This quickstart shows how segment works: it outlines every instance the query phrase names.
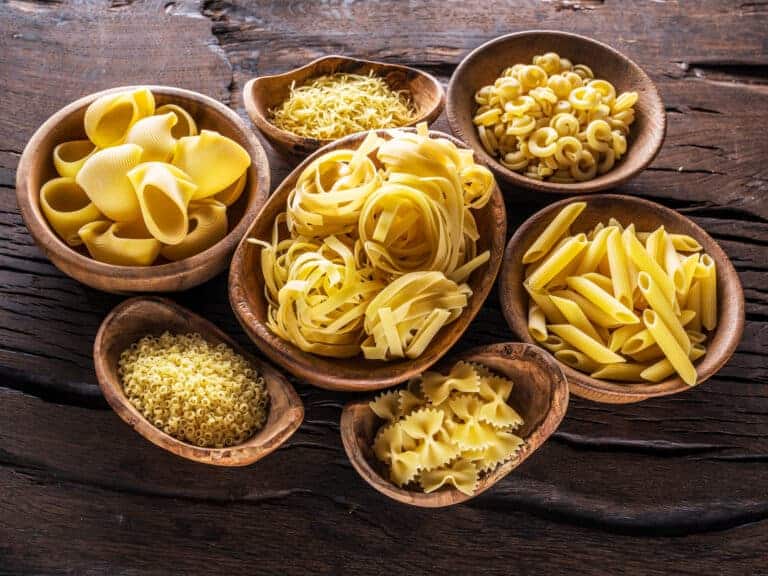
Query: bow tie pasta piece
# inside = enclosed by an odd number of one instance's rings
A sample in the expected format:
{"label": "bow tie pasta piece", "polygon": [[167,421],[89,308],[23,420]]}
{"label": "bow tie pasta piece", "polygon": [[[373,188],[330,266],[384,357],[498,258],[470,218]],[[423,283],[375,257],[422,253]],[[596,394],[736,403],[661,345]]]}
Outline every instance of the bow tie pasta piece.
{"label": "bow tie pasta piece", "polygon": [[155,110],[155,100],[150,90],[146,88],[140,88],[133,91],[109,94],[102,96],[89,105],[85,112],[84,123],[85,131],[89,139],[99,148],[105,148],[122,142],[131,126],[141,118],[152,115]]}
{"label": "bow tie pasta piece", "polygon": [[369,406],[374,413],[381,419],[391,422],[396,420],[400,417],[399,398],[399,391],[392,390],[378,395],[373,401],[369,402]]}
{"label": "bow tie pasta piece", "polygon": [[426,372],[422,378],[422,388],[432,404],[438,405],[445,401],[454,391],[459,392],[479,392],[480,388],[480,377],[472,365],[464,362],[457,362],[447,377],[437,372]]}
{"label": "bow tie pasta piece", "polygon": [[198,130],[196,122],[189,112],[182,107],[174,104],[166,104],[157,108],[155,113],[159,115],[171,112],[175,114],[178,120],[171,129],[171,134],[173,138],[177,140],[187,136],[194,136],[198,134]]}
{"label": "bow tie pasta piece", "polygon": [[172,158],[176,145],[176,140],[172,134],[172,128],[178,123],[178,118],[175,113],[169,112],[164,114],[151,116],[140,119],[130,128],[126,136],[126,142],[136,144],[142,148],[141,162],[157,161],[166,162]]}
{"label": "bow tie pasta piece", "polygon": [[161,243],[152,237],[141,222],[133,222],[129,223],[121,222],[115,223],[101,220],[85,225],[80,229],[79,234],[86,247],[93,258],[104,263],[125,266],[148,266],[154,262],[159,254],[161,247]]}
{"label": "bow tie pasta piece", "polygon": [[451,433],[451,440],[463,450],[468,450],[484,448],[492,444],[496,433],[493,426],[480,420],[480,410],[483,405],[482,400],[473,394],[463,394],[449,400],[449,405],[458,418],[462,420]]}
{"label": "bow tie pasta piece", "polygon": [[513,433],[504,431],[497,431],[492,443],[484,448],[477,450],[462,453],[462,457],[471,460],[478,468],[482,472],[486,472],[491,471],[501,464],[507,461],[517,454],[524,444],[523,439]]}
{"label": "bow tie pasta piece", "polygon": [[347,234],[356,231],[360,212],[366,199],[381,184],[379,172],[368,154],[380,144],[381,139],[371,131],[357,150],[335,150],[321,156],[314,161],[303,171],[288,198],[287,207],[289,229],[295,234],[307,236],[327,236],[333,234]]}
{"label": "bow tie pasta piece", "polygon": [[442,327],[457,319],[466,305],[472,290],[466,285],[459,285],[448,279],[441,272],[414,272],[400,277],[381,290],[369,304],[365,312],[365,333],[369,336],[361,346],[367,359],[417,358]]}
{"label": "bow tie pasta piece", "polygon": [[475,465],[471,462],[460,459],[450,465],[430,471],[421,472],[419,482],[424,492],[429,493],[433,492],[446,485],[450,485],[466,495],[472,496],[477,486],[478,478],[478,471]]}
{"label": "bow tie pasta piece", "polygon": [[520,416],[507,402],[513,386],[512,382],[504,378],[493,376],[487,378],[483,378],[480,385],[479,395],[486,403],[480,407],[478,414],[479,419],[492,425],[498,428],[515,428],[522,424],[523,420]]}
{"label": "bow tie pasta piece", "polygon": [[211,247],[225,237],[228,229],[228,222],[226,212],[226,206],[213,199],[206,199],[191,203],[188,210],[189,224],[189,232],[179,244],[163,246],[161,250],[161,255],[170,261],[177,261],[198,254]]}
{"label": "bow tie pasta piece", "polygon": [[445,464],[457,456],[461,450],[451,442],[450,436],[443,428],[444,412],[432,409],[421,409],[407,416],[399,425],[405,434],[417,442],[417,446],[414,450],[419,456],[419,470],[432,470]]}
{"label": "bow tie pasta piece", "polygon": [[379,459],[390,466],[390,479],[399,486],[407,484],[415,479],[419,470],[419,456],[414,450],[417,444],[402,429],[401,425],[397,423],[382,429],[377,436],[374,445],[374,452]]}
{"label": "bow tie pasta piece", "polygon": [[214,196],[214,199],[228,207],[234,204],[240,197],[245,188],[249,172],[245,171],[238,180]]}
{"label": "bow tie pasta piece", "polygon": [[140,161],[142,149],[134,144],[123,144],[98,151],[88,158],[76,176],[77,183],[86,193],[99,210],[109,219],[122,222],[131,222],[141,218],[141,212],[140,205],[132,184],[127,175],[129,171],[136,167]]}
{"label": "bow tie pasta piece", "polygon": [[251,160],[246,150],[235,141],[214,131],[203,130],[199,135],[185,137],[178,140],[172,163],[189,175],[198,187],[194,199],[196,200],[215,195],[237,181],[251,164]]}
{"label": "bow tie pasta piece", "polygon": [[423,395],[416,391],[406,389],[398,391],[398,400],[399,416],[405,416],[423,407],[427,404],[427,401]]}
{"label": "bow tie pasta piece", "polygon": [[103,218],[100,212],[72,177],[63,177],[50,180],[42,186],[40,193],[40,202],[43,213],[56,232],[69,246],[82,245],[82,241],[77,231],[87,224]]}
{"label": "bow tie pasta piece", "polygon": [[53,153],[53,159],[56,170],[60,176],[74,178],[82,167],[86,160],[96,151],[96,147],[88,140],[78,140],[61,143],[55,147]]}
{"label": "bow tie pasta piece", "polygon": [[187,235],[189,223],[188,214],[188,206],[198,188],[183,171],[169,164],[158,162],[149,162],[141,164],[129,172],[128,176],[138,198],[143,219],[150,233],[163,244],[174,245],[181,243]]}

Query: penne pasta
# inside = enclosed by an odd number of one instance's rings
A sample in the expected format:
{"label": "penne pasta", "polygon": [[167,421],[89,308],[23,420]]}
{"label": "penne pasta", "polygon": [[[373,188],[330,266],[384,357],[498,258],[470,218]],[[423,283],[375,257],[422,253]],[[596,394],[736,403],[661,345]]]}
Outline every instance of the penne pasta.
{"label": "penne pasta", "polygon": [[553,353],[568,348],[567,344],[558,336],[553,334],[548,334],[547,338],[539,343]]}
{"label": "penne pasta", "polygon": [[636,354],[653,346],[656,342],[648,329],[641,329],[640,331],[628,338],[621,347],[621,352],[625,354]]}
{"label": "penne pasta", "polygon": [[[557,290],[552,292],[552,296],[558,296],[562,298],[568,299],[578,304],[588,318],[593,324],[602,328],[611,328],[621,324],[585,298],[579,294],[571,290]],[[561,321],[556,323],[560,323],[565,322],[564,316]]]}
{"label": "penne pasta", "polygon": [[558,351],[554,354],[557,359],[569,366],[580,371],[588,373],[599,369],[601,365],[582,353],[578,351],[570,349],[563,349]]}
{"label": "penne pasta", "polygon": [[682,234],[669,234],[669,237],[675,249],[682,252],[696,252],[702,250],[700,243],[690,236]]}
{"label": "penne pasta", "polygon": [[664,354],[657,344],[652,345],[652,346],[634,354],[629,355],[635,362],[642,363],[648,363],[655,362],[664,356]]}
{"label": "penne pasta", "polygon": [[633,304],[632,289],[627,259],[618,230],[614,229],[609,236],[607,240],[607,253],[614,297],[626,307],[632,310]]}
{"label": "penne pasta", "polygon": [[563,323],[566,321],[564,316],[560,312],[556,306],[552,303],[549,295],[545,293],[528,290],[529,295],[534,304],[538,306],[541,309],[549,323]]}
{"label": "penne pasta", "polygon": [[687,308],[694,312],[694,316],[687,326],[691,330],[699,331],[702,329],[701,314],[701,285],[699,281],[692,282],[692,284],[688,294],[687,303],[686,301]]}
{"label": "penne pasta", "polygon": [[547,226],[523,256],[522,262],[526,264],[537,261],[545,256],[561,237],[565,235],[569,227],[576,219],[586,206],[586,202],[574,202],[562,209],[555,218]]}
{"label": "penne pasta", "polygon": [[646,251],[651,258],[660,265],[664,265],[664,260],[665,230],[663,226],[660,226],[646,238],[645,245]]}
{"label": "penne pasta", "polygon": [[707,254],[703,254],[697,266],[695,276],[700,279],[701,287],[701,303],[700,307],[701,321],[702,325],[708,330],[713,330],[717,322],[717,298],[715,261]]}
{"label": "penne pasta", "polygon": [[695,385],[697,381],[697,373],[686,351],[680,346],[675,338],[663,321],[653,310],[648,309],[643,312],[643,323],[651,334],[675,370],[686,383],[691,386]]}
{"label": "penne pasta", "polygon": [[630,225],[623,233],[622,238],[624,245],[627,254],[637,267],[638,272],[646,271],[659,286],[670,301],[676,301],[674,287],[671,280],[655,259],[652,259],[634,234],[634,225]]}
{"label": "penne pasta", "polygon": [[567,281],[569,287],[580,294],[619,323],[634,324],[639,322],[639,320],[632,310],[623,305],[610,294],[592,281],[583,277],[570,277]]}
{"label": "penne pasta", "polygon": [[681,311],[680,322],[684,327],[691,323],[695,319],[696,313],[692,310],[685,309]]}
{"label": "penne pasta", "polygon": [[540,307],[535,305],[529,307],[528,324],[529,331],[534,339],[540,342],[546,340],[547,336],[546,321],[545,315]]}
{"label": "penne pasta", "polygon": [[699,260],[699,253],[694,253],[684,258],[680,264],[680,272],[672,277],[678,299],[683,306],[686,303],[691,284],[692,283]]}
{"label": "penne pasta", "polygon": [[633,382],[637,382],[642,380],[641,373],[649,367],[645,364],[633,363],[626,362],[624,363],[606,365],[590,373],[591,377],[600,379]]}
{"label": "penne pasta", "polygon": [[660,289],[646,272],[641,272],[638,276],[638,285],[650,307],[661,319],[673,335],[686,354],[690,351],[691,344],[686,334],[682,324],[673,309],[671,304],[662,293]]}
{"label": "penne pasta", "polygon": [[707,337],[704,333],[696,331],[686,331],[687,336],[692,343],[692,345],[700,344],[706,341]]}
{"label": "penne pasta", "polygon": [[548,256],[543,264],[528,278],[525,281],[527,287],[534,291],[540,291],[584,249],[587,243],[585,234],[581,233],[573,237],[566,242],[559,248]]}
{"label": "penne pasta", "polygon": [[576,303],[570,300],[556,296],[550,296],[550,299],[565,317],[566,321],[581,330],[588,335],[598,341],[604,342],[599,334],[582,310]]}
{"label": "penne pasta", "polygon": [[581,275],[581,276],[591,281],[596,284],[605,291],[609,293],[613,293],[613,283],[611,277],[607,275],[597,272],[591,272]]}
{"label": "penne pasta", "polygon": [[[649,366],[639,374],[641,378],[652,382],[659,382],[667,378],[675,373],[675,369],[668,359],[665,358]],[[696,344],[691,349],[690,358],[693,362],[705,354],[706,350],[703,346]]]}
{"label": "penne pasta", "polygon": [[548,329],[552,332],[561,337],[564,341],[583,353],[596,362],[603,364],[608,364],[622,362],[626,361],[623,357],[615,353],[602,344],[574,326],[563,324],[557,325],[549,325]]}
{"label": "penne pasta", "polygon": [[573,275],[581,275],[590,272],[596,271],[599,264],[605,255],[607,247],[607,238],[612,231],[618,231],[614,226],[607,228],[602,228],[595,233],[584,253],[575,270]]}
{"label": "penne pasta", "polygon": [[642,324],[638,323],[639,324],[624,325],[614,330],[610,335],[608,342],[608,346],[613,352],[617,351],[621,348],[628,338],[643,330]]}

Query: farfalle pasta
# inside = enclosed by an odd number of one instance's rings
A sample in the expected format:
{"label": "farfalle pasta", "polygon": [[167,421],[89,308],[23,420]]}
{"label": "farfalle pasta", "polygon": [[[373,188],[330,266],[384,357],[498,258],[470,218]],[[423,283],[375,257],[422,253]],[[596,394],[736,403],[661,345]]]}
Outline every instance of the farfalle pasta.
{"label": "farfalle pasta", "polygon": [[53,164],[59,176],[41,186],[40,202],[43,213],[54,231],[70,246],[82,245],[94,259],[111,264],[126,266],[149,266],[160,257],[168,261],[181,260],[206,250],[224,238],[228,230],[227,208],[237,202],[246,187],[250,156],[240,145],[217,132],[199,129],[193,116],[179,104],[169,103],[156,107],[154,96],[148,88],[111,93],[96,99],[86,110],[83,124],[87,139],[64,142],[53,148]]}
{"label": "farfalle pasta", "polygon": [[418,486],[427,493],[448,485],[470,496],[474,493],[479,478],[513,457],[524,444],[524,440],[513,433],[524,421],[508,402],[514,383],[477,364],[458,361],[446,376],[437,372],[427,372],[409,382],[406,388],[382,393],[370,402],[370,408],[384,422],[374,438],[373,452],[387,469],[389,479],[398,486]]}
{"label": "farfalle pasta", "polygon": [[534,57],[531,64],[516,64],[504,70],[492,85],[483,86],[475,95],[476,108],[473,120],[483,147],[504,166],[533,179],[564,183],[585,181],[610,171],[626,152],[630,126],[635,120],[634,106],[638,99],[637,91],[618,94],[610,82],[597,78],[587,65],[573,63],[552,52]]}
{"label": "farfalle pasta", "polygon": [[335,357],[350,357],[361,353],[369,360],[385,360],[419,357],[443,326],[457,320],[473,295],[467,281],[473,271],[489,260],[489,252],[476,249],[480,235],[472,212],[488,204],[495,184],[489,169],[474,163],[471,151],[459,149],[447,139],[430,137],[425,123],[414,132],[393,131],[389,140],[370,132],[356,150],[338,149],[319,156],[302,171],[288,196],[285,212],[277,215],[270,240],[248,239],[261,247],[261,267],[268,303],[268,325],[275,334],[308,352]]}

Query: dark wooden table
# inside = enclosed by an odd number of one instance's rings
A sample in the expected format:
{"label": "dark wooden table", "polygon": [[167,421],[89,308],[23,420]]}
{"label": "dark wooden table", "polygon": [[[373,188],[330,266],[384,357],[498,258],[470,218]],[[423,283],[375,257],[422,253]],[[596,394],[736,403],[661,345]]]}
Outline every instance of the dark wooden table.
{"label": "dark wooden table", "polygon": [[[345,574],[426,573],[547,574],[593,572],[600,574],[768,574],[768,50],[768,5],[764,2],[630,2],[607,1],[313,2],[186,1],[81,0],[74,2],[14,0],[0,3],[0,509],[0,574]],[[249,77],[286,70],[331,52],[417,65],[446,81],[463,55],[484,41],[507,32],[538,28],[562,29],[596,37],[626,53],[645,68],[660,86],[670,120],[666,144],[654,164],[620,191],[657,200],[693,218],[721,243],[740,273],[746,296],[746,330],[737,354],[716,377],[686,393],[627,406],[609,406],[573,399],[560,429],[540,451],[492,491],[461,507],[433,511],[408,508],[383,498],[360,479],[348,462],[339,439],[339,411],[350,396],[296,384],[307,409],[301,430],[268,459],[245,469],[218,469],[180,460],[147,443],[114,415],[97,390],[90,352],[98,324],[120,298],[88,289],[58,272],[35,246],[20,217],[14,195],[15,168],[26,141],[47,116],[75,98],[106,87],[132,83],[162,83],[197,90],[228,103],[245,118],[240,91]],[[174,299],[202,314],[251,347],[229,309],[225,275]],[[494,292],[458,348],[511,339]],[[506,188],[510,232],[549,198]],[[289,166],[270,150],[273,186],[287,174]]]}

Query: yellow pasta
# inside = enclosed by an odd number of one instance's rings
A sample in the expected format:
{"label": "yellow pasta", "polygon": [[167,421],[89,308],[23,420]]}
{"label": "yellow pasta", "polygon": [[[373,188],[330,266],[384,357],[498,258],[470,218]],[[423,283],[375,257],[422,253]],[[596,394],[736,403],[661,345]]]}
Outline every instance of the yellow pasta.
{"label": "yellow pasta", "polygon": [[530,277],[525,280],[526,287],[530,290],[539,291],[570,263],[574,260],[579,253],[586,247],[587,242],[585,234],[578,234],[567,241],[559,248],[550,254],[541,265]]}
{"label": "yellow pasta", "polygon": [[85,112],[84,121],[85,131],[90,141],[99,148],[105,148],[122,142],[131,126],[141,118],[152,115],[155,110],[155,100],[150,90],[146,88],[140,88],[130,92],[122,92],[109,94],[102,96],[89,105]]}
{"label": "yellow pasta", "polygon": [[88,158],[76,176],[76,182],[86,193],[99,210],[109,219],[120,222],[132,222],[140,219],[141,213],[139,202],[132,184],[127,175],[129,171],[138,165],[141,159],[142,149],[134,144],[124,144],[98,151]]}
{"label": "yellow pasta", "polygon": [[491,471],[514,456],[525,443],[511,431],[523,424],[523,419],[508,403],[514,384],[479,364],[457,362],[446,376],[437,372],[427,372],[409,382],[407,388],[383,393],[369,403],[370,408],[384,423],[377,433],[373,443],[375,457],[387,466],[390,480],[399,486],[419,484],[426,493],[448,485],[471,495],[480,476]]}
{"label": "yellow pasta", "polygon": [[571,224],[573,223],[586,206],[586,202],[574,202],[563,208],[554,219],[550,222],[525,253],[522,260],[525,265],[539,260],[545,256],[549,251],[566,233]]}
{"label": "yellow pasta", "polygon": [[184,108],[175,104],[166,104],[156,108],[155,114],[159,115],[171,112],[175,114],[177,119],[171,129],[171,134],[173,138],[177,140],[183,137],[190,136],[194,136],[198,134],[197,124],[191,114]]}
{"label": "yellow pasta", "polygon": [[128,223],[122,222],[112,223],[108,221],[100,220],[84,225],[79,231],[79,235],[91,255],[95,259],[108,264],[127,266],[147,266],[152,264],[158,256],[161,248],[161,243],[151,236],[141,222]]}
{"label": "yellow pasta", "polygon": [[[531,337],[563,363],[597,378],[622,382],[662,381],[676,372],[690,385],[696,384],[696,373],[692,363],[702,356],[711,331],[716,327],[717,309],[716,271],[712,257],[701,252],[700,244],[690,236],[668,232],[662,225],[653,231],[637,231],[631,222],[625,227],[613,217],[582,233],[575,224],[584,203],[579,202],[576,209],[564,208],[546,228],[555,230],[536,260],[527,263],[524,285],[530,298],[528,326]],[[585,236],[586,246],[564,266],[562,253],[581,235]],[[561,116],[552,126],[566,134],[572,127]],[[603,128],[596,127],[593,136],[601,141]]]}
{"label": "yellow pasta", "polygon": [[172,134],[172,130],[179,120],[174,112],[168,112],[161,115],[154,115],[143,118],[134,123],[128,131],[126,137],[126,142],[136,144],[142,148],[141,162],[147,162],[153,161],[166,162],[172,158],[176,145],[176,139]]}
{"label": "yellow pasta", "polygon": [[228,207],[234,204],[241,196],[247,182],[248,173],[246,170],[237,181],[226,188],[222,191],[213,196],[214,199]]}
{"label": "yellow pasta", "polygon": [[78,234],[81,227],[104,217],[72,177],[63,177],[50,180],[41,187],[40,198],[41,208],[46,218],[59,236],[70,246],[82,245],[82,240]]}
{"label": "yellow pasta", "polygon": [[172,261],[177,261],[198,254],[211,247],[225,237],[228,229],[228,224],[225,205],[210,198],[191,203],[188,208],[189,232],[179,244],[163,246],[160,253],[165,258]]}
{"label": "yellow pasta", "polygon": [[[197,190],[194,196],[195,200],[203,199],[221,192],[238,180],[250,165],[252,161],[246,150],[235,141],[214,131],[202,130],[199,135],[184,137],[178,140],[173,157],[172,163],[190,176],[197,186]],[[210,168],[215,165],[215,169]]]}
{"label": "yellow pasta", "polygon": [[565,183],[589,180],[612,169],[627,151],[627,135],[634,118],[634,106],[638,98],[636,91],[616,95],[616,89],[607,81],[595,78],[589,67],[580,64],[573,66],[570,61],[553,53],[533,57],[533,65],[517,64],[506,69],[494,83],[480,88],[474,96],[476,106],[473,119],[480,140],[485,150],[504,166],[534,179]]}
{"label": "yellow pasta", "polygon": [[60,176],[74,178],[82,167],[85,162],[96,150],[94,144],[88,140],[78,140],[61,143],[55,147],[53,153],[53,159],[56,170]]}

